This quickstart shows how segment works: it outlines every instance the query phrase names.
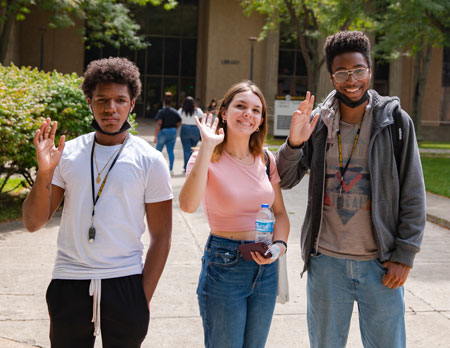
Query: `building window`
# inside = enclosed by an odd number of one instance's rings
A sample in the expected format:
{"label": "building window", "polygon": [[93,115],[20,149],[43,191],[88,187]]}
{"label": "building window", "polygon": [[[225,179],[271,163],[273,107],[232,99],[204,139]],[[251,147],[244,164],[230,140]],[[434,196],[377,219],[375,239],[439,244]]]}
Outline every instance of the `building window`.
{"label": "building window", "polygon": [[385,96],[389,96],[389,84],[390,64],[383,60],[375,60],[373,71],[374,71],[373,78],[373,89],[377,91],[380,95]]}
{"label": "building window", "polygon": [[85,66],[91,61],[102,57],[119,56],[125,57],[136,63],[140,71],[143,88],[142,94],[136,103],[135,109],[138,116],[154,117],[161,106],[164,92],[170,91],[174,94],[175,108],[179,107],[186,96],[191,96],[195,98],[195,88],[198,12],[198,0],[179,0],[176,9],[167,12],[161,7],[156,7],[149,5],[144,8],[139,7],[134,12],[136,21],[141,27],[141,34],[146,36],[147,40],[150,44],[146,49],[138,51],[131,51],[125,48],[117,49],[111,47],[95,48],[85,51]]}
{"label": "building window", "polygon": [[307,76],[306,63],[305,63],[300,49],[298,44],[298,40],[292,37],[292,33],[287,26],[282,24],[280,28],[279,64],[278,71],[278,82],[277,95],[283,95],[302,96],[306,95],[307,89]]}

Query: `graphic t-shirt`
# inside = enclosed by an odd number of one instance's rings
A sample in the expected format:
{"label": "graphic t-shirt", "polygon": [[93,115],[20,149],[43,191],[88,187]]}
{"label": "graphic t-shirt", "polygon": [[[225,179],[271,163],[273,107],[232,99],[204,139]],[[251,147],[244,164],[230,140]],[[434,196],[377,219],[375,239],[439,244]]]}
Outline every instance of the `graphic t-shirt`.
{"label": "graphic t-shirt", "polygon": [[[322,253],[334,257],[361,260],[374,259],[378,257],[378,250],[373,230],[371,215],[371,185],[368,164],[368,150],[371,131],[372,113],[370,106],[368,106],[364,116],[358,141],[353,153],[349,164],[343,176],[344,181],[341,189],[341,172],[339,158],[338,136],[328,139],[326,151],[326,165],[325,188],[323,204],[323,217],[319,240],[318,250]],[[341,136],[342,158],[342,168],[346,166],[352,151],[359,124],[349,124],[341,120],[339,124]]]}

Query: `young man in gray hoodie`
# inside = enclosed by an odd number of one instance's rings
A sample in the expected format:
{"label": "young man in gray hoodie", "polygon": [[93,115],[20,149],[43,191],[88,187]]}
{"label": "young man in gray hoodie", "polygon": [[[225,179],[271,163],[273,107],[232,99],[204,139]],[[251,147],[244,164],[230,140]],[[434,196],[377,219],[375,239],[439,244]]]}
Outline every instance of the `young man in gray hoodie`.
{"label": "young man in gray hoodie", "polygon": [[293,116],[288,139],[277,154],[277,163],[283,189],[293,188],[310,169],[307,213],[303,223],[301,239],[302,256],[305,263],[304,271],[308,270],[307,289],[307,320],[311,347],[338,348],[346,345],[354,301],[358,304],[361,335],[364,347],[397,348],[406,347],[404,291],[403,286],[413,265],[415,255],[420,249],[426,217],[424,180],[413,123],[407,113],[401,109],[399,99],[395,97],[384,97],[369,88],[372,73],[370,62],[370,41],[362,32],[343,31],[327,38],[324,48],[330,79],[334,89],[313,112],[314,97],[308,94]]}

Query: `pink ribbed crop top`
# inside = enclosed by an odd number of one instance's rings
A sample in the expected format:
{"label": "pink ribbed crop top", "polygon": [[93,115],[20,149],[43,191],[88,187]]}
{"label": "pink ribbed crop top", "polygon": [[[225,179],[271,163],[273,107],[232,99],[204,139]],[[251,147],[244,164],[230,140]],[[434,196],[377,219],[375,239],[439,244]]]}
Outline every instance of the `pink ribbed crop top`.
{"label": "pink ribbed crop top", "polygon": [[[207,184],[202,203],[203,209],[207,217],[211,230],[222,231],[251,231],[255,230],[255,217],[260,208],[261,204],[269,204],[271,207],[275,198],[275,194],[271,183],[275,184],[280,182],[280,180],[273,155],[269,151],[270,167],[270,183],[266,171],[266,166],[260,158],[256,158],[255,163],[251,165],[243,165],[233,158],[225,150],[218,161],[210,163],[208,170]],[[187,174],[188,176],[195,162],[198,153],[194,152],[189,161],[187,167]]]}

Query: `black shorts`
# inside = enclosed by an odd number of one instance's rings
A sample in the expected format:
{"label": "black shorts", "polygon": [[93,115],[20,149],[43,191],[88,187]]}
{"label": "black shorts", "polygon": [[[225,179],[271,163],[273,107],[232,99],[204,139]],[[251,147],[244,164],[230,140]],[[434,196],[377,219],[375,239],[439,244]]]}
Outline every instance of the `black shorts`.
{"label": "black shorts", "polygon": [[[113,347],[134,348],[140,347],[147,333],[149,321],[149,312],[143,288],[142,274],[101,280],[100,323],[103,348]],[[94,347],[95,340],[94,331],[94,323],[91,322],[93,313],[93,297],[89,295],[90,280],[67,280],[53,279],[47,290],[46,297],[50,319],[50,339],[52,348],[87,348]]]}

